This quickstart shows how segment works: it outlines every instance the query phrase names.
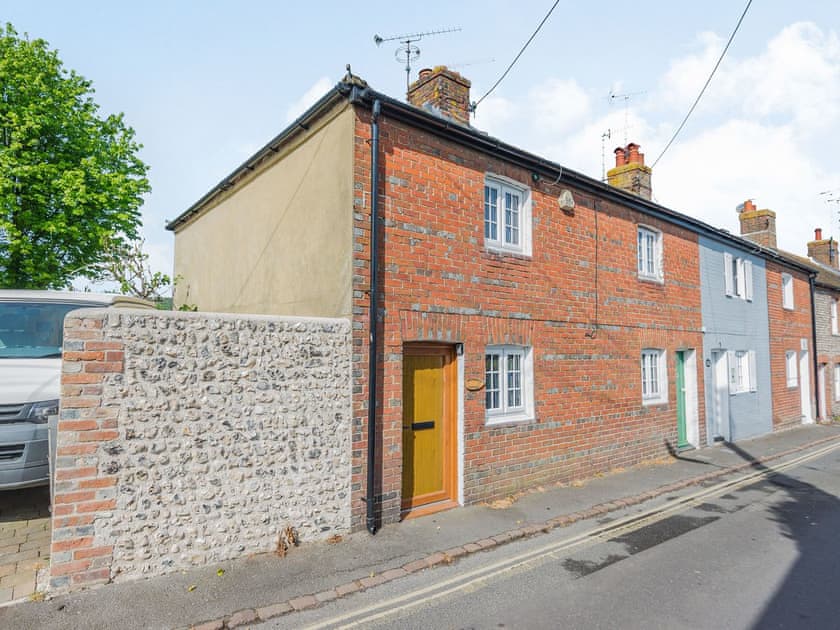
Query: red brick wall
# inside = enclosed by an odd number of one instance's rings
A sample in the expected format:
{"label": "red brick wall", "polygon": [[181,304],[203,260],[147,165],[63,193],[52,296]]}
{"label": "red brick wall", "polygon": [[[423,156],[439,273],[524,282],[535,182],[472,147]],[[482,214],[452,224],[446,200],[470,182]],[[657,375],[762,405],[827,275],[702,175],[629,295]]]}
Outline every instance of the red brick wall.
{"label": "red brick wall", "polygon": [[[815,375],[813,371],[813,356],[814,350],[812,341],[810,293],[810,287],[807,275],[769,261],[766,265],[770,346],[773,419],[774,429],[797,425],[801,423],[801,401],[800,388],[802,384],[801,377],[796,388],[787,388],[785,358],[787,351],[797,351],[797,363],[801,349],[801,339],[807,339],[809,355],[809,370],[812,406],[812,415],[816,416],[813,393],[815,386]],[[788,273],[793,277],[794,287],[794,310],[783,309],[782,287],[782,273]]]}
{"label": "red brick wall", "polygon": [[122,374],[124,358],[122,341],[103,341],[102,319],[68,317],[65,321],[63,364],[54,492],[50,576],[50,589],[60,591],[109,582],[114,546],[96,546],[94,542],[94,522],[102,513],[115,508],[116,475],[110,474],[104,461],[103,443],[109,443],[118,437],[117,424],[118,406],[102,407],[102,385],[108,374]]}
{"label": "red brick wall", "polygon": [[[484,348],[491,343],[520,343],[534,348],[536,421],[489,427],[485,426],[484,391],[464,392],[464,495],[467,502],[490,499],[526,486],[553,480],[567,480],[661,456],[676,439],[674,351],[694,347],[699,361],[702,356],[698,247],[695,234],[573,189],[578,208],[570,215],[558,210],[557,197],[562,187],[544,179],[533,184],[531,172],[383,118],[381,141],[380,207],[385,218],[381,246],[384,290],[383,357],[381,375],[381,461],[376,472],[384,522],[399,518],[401,479],[402,347],[405,342],[423,340],[464,343],[465,379],[484,379]],[[369,116],[359,111],[356,132],[354,326],[354,454],[353,496],[354,526],[359,527],[364,511],[366,447],[370,148]],[[486,171],[508,177],[532,188],[533,256],[498,255],[483,246],[483,190]],[[668,350],[669,403],[646,408],[641,405],[640,352],[644,346]],[[636,273],[637,222],[663,231],[665,283],[640,282]],[[697,365],[698,391],[703,392],[702,366]],[[596,266],[596,205],[599,261]],[[705,417],[701,394],[699,416]]]}

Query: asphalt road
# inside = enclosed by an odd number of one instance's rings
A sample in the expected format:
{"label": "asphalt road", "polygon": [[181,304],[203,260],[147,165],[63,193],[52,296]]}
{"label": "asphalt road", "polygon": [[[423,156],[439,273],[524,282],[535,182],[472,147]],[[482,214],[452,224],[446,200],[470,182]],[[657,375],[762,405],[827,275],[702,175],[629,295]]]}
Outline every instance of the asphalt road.
{"label": "asphalt road", "polygon": [[466,558],[450,566],[419,573],[311,611],[294,614],[263,624],[260,628],[347,627],[378,628],[488,628],[668,628],[757,628],[840,629],[840,449],[771,471],[763,468],[723,484],[668,497],[657,505],[627,511],[597,522],[592,521]]}

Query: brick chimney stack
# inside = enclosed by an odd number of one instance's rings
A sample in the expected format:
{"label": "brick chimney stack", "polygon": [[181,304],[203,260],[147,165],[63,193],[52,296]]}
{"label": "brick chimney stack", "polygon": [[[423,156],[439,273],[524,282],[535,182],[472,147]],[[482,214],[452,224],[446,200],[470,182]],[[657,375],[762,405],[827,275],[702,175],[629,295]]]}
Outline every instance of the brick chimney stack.
{"label": "brick chimney stack", "polygon": [[768,209],[757,209],[752,200],[747,200],[736,208],[739,215],[741,236],[765,247],[777,249],[776,224],[776,213]]}
{"label": "brick chimney stack", "polygon": [[443,117],[448,118],[465,125],[469,125],[470,105],[470,92],[471,82],[456,72],[449,69],[445,66],[438,66],[432,69],[426,69],[420,70],[418,79],[409,86],[407,98],[409,103],[414,106],[430,110]]}
{"label": "brick chimney stack", "polygon": [[607,180],[609,184],[647,199],[651,199],[652,193],[651,181],[652,169],[644,164],[644,154],[639,152],[640,144],[630,143],[625,147],[615,148],[616,166],[607,172]]}
{"label": "brick chimney stack", "polygon": [[823,239],[821,228],[816,228],[814,240],[807,243],[808,253],[808,257],[815,261],[835,269],[840,269],[840,260],[838,260],[838,243],[833,238]]}

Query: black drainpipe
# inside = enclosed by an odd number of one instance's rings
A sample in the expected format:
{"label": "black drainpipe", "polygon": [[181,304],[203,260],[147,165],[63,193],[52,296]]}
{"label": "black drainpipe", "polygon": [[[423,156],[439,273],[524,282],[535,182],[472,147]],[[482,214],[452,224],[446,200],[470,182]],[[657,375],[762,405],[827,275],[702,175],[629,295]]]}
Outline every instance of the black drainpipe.
{"label": "black drainpipe", "polygon": [[819,368],[817,342],[815,302],[815,277],[813,274],[809,276],[811,315],[813,355],[813,361],[815,385],[814,389],[815,393],[816,412],[815,414],[818,419],[825,420],[820,413],[820,395],[821,397],[819,378]]}
{"label": "black drainpipe", "polygon": [[371,206],[370,229],[370,264],[369,317],[370,330],[369,337],[368,388],[368,432],[367,436],[368,452],[367,462],[366,527],[371,534],[376,534],[375,505],[376,406],[377,396],[377,350],[378,344],[377,333],[378,283],[377,246],[379,144],[379,117],[381,109],[381,101],[377,98],[372,105],[371,142]]}

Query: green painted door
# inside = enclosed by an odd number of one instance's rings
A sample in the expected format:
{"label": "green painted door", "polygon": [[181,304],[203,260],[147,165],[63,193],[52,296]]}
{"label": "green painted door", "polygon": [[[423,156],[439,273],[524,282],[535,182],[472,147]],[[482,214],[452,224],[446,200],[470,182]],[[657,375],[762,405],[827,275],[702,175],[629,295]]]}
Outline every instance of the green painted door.
{"label": "green painted door", "polygon": [[686,411],[685,388],[685,353],[682,351],[676,351],[676,384],[677,406],[677,448],[685,448],[689,446],[687,439],[686,428]]}

